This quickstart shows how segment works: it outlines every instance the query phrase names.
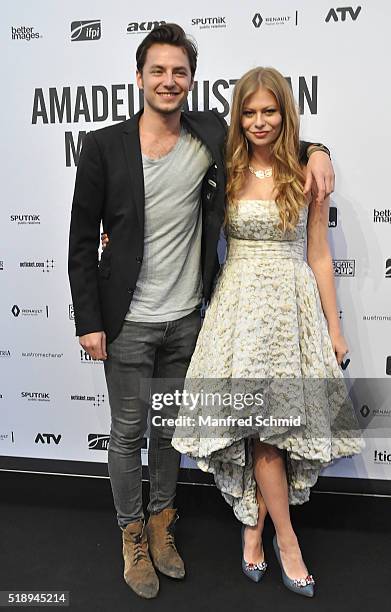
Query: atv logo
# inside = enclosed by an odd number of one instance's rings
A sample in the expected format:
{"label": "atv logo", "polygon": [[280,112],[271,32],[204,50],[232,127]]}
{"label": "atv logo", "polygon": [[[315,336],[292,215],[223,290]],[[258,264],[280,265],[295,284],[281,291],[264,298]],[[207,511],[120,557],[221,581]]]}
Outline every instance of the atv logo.
{"label": "atv logo", "polygon": [[62,435],[61,434],[57,435],[50,433],[38,433],[35,439],[35,443],[51,444],[51,440],[52,441],[57,445],[59,444],[62,437]]}

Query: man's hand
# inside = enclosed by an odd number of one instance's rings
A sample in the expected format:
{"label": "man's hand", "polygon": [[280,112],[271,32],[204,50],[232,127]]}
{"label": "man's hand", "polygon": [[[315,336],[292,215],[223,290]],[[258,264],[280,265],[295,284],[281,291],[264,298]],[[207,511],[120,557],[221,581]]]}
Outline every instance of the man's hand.
{"label": "man's hand", "polygon": [[101,236],[101,245],[103,250],[105,249],[109,242],[109,237],[107,233],[102,233]]}
{"label": "man's hand", "polygon": [[80,344],[87,353],[91,356],[93,360],[107,360],[106,343],[106,337],[105,332],[101,331],[99,332],[95,332],[80,336],[79,341]]}
{"label": "man's hand", "polygon": [[335,177],[332,164],[328,154],[322,151],[316,151],[310,155],[306,168],[306,180],[304,188],[304,194],[306,195],[311,192],[316,203],[321,204],[334,191],[335,181]]}

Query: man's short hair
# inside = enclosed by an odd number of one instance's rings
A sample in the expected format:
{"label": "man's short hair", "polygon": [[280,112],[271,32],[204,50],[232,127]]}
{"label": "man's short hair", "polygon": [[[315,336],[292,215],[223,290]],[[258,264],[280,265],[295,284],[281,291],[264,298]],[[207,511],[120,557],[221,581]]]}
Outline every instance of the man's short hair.
{"label": "man's short hair", "polygon": [[145,63],[148,49],[154,44],[167,44],[183,48],[188,57],[192,76],[193,78],[196,70],[198,51],[195,41],[191,40],[180,26],[174,23],[166,23],[155,28],[143,39],[136,52],[136,60],[137,70],[141,73]]}

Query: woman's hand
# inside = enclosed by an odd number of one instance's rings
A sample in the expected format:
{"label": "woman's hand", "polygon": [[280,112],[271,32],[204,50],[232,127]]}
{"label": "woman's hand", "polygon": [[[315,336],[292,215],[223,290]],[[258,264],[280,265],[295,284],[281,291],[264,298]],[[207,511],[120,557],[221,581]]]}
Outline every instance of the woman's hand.
{"label": "woman's hand", "polygon": [[101,241],[102,249],[105,249],[109,242],[109,238],[107,234],[106,233],[102,233],[101,236]]}
{"label": "woman's hand", "polygon": [[338,363],[340,366],[345,356],[348,352],[348,347],[344,337],[343,336],[340,331],[335,332],[329,331],[330,336],[333,348]]}

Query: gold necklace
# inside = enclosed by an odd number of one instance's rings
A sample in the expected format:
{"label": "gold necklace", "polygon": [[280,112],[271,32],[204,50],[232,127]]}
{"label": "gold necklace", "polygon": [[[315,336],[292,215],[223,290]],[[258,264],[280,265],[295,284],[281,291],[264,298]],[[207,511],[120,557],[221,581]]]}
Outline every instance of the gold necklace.
{"label": "gold necklace", "polygon": [[263,179],[266,178],[271,177],[273,172],[271,167],[264,170],[256,170],[250,165],[248,165],[249,171],[259,179]]}

